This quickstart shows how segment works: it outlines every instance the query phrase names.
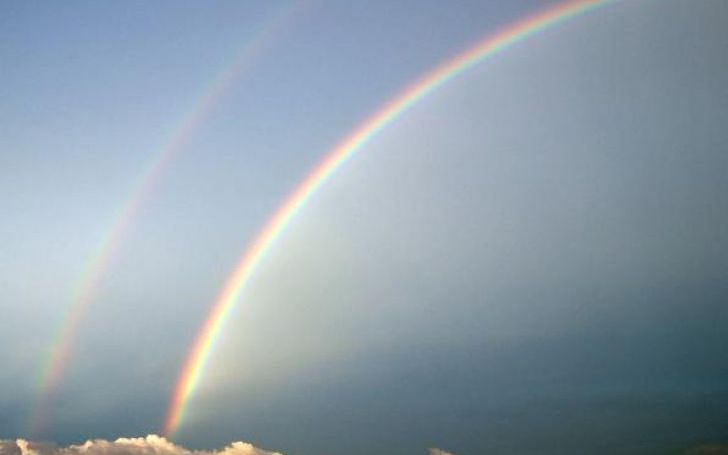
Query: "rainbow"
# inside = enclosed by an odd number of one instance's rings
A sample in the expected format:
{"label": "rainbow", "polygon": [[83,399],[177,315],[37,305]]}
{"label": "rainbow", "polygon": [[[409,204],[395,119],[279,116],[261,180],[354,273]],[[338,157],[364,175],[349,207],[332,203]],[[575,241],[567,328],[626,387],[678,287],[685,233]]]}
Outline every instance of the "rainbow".
{"label": "rainbow", "polygon": [[582,0],[563,2],[534,15],[513,23],[448,60],[407,88],[387,103],[335,146],[302,182],[295,189],[270,219],[246,251],[228,279],[200,330],[185,361],[172,395],[163,431],[168,437],[172,437],[181,424],[189,399],[199,383],[210,357],[230,315],[243,290],[275,241],[316,192],[336,171],[375,136],[423,98],[445,84],[486,59],[552,26],[615,0]]}
{"label": "rainbow", "polygon": [[39,372],[37,382],[39,390],[32,413],[30,426],[32,434],[38,434],[44,424],[46,408],[50,397],[57,386],[70,357],[74,341],[80,325],[95,298],[100,285],[134,220],[166,168],[178,155],[190,138],[219,103],[225,93],[246,71],[261,53],[271,44],[302,10],[303,1],[292,1],[277,9],[271,17],[253,30],[250,38],[235,54],[232,64],[226,65],[201,94],[188,112],[177,122],[168,137],[137,180],[119,212],[114,216],[110,229],[101,239],[94,254],[88,259],[71,304],[62,318],[59,331],[53,340],[46,358]]}

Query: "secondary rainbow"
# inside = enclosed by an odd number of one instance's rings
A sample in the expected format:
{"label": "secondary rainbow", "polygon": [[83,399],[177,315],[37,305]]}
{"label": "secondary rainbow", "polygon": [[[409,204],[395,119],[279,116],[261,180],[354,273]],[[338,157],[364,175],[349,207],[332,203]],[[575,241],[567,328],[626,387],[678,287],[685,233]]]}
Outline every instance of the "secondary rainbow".
{"label": "secondary rainbow", "polygon": [[441,86],[484,60],[533,35],[556,24],[615,0],[583,0],[563,2],[510,25],[479,42],[445,62],[408,87],[365,121],[325,155],[325,157],[295,189],[269,220],[246,251],[225,284],[200,330],[188,354],[173,392],[163,430],[164,434],[170,437],[177,431],[185,414],[186,405],[199,382],[212,352],[241,293],[275,241],[320,187],[349,159],[371,139],[419,101]]}
{"label": "secondary rainbow", "polygon": [[53,340],[46,358],[39,372],[37,381],[39,389],[31,417],[31,432],[36,435],[42,428],[49,399],[59,382],[70,356],[74,341],[82,320],[95,298],[102,280],[107,273],[124,237],[164,171],[177,156],[194,133],[219,103],[225,93],[240,77],[302,9],[302,1],[286,3],[267,20],[251,33],[251,37],[234,55],[233,62],[225,66],[212,81],[175,125],[168,137],[134,184],[122,207],[113,218],[110,229],[102,238],[93,254],[88,260],[78,284],[71,304],[62,318],[59,331]]}

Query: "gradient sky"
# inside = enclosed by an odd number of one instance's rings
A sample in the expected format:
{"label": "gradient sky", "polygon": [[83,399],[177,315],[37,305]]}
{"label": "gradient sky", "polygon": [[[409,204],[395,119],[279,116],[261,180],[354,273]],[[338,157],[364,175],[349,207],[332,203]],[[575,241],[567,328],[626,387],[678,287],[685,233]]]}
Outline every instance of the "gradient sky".
{"label": "gradient sky", "polygon": [[[509,453],[662,453],[708,442],[728,442],[728,241],[728,153],[728,4],[722,1],[630,0],[616,3],[538,34],[459,77],[420,103],[369,144],[325,185],[272,249],[231,320],[176,439],[190,447],[213,448],[240,438],[288,454],[411,454],[436,445],[456,454]],[[272,38],[164,170],[128,232],[81,327],[40,438],[64,443],[159,432],[181,363],[214,298],[249,241],[292,188],[340,138],[416,78],[480,38],[552,2],[419,1],[303,2],[296,16]],[[0,438],[30,437],[29,421],[38,395],[36,378],[90,258],[150,160],[240,48],[285,5],[278,2],[95,2],[31,3],[17,1],[0,7]]]}

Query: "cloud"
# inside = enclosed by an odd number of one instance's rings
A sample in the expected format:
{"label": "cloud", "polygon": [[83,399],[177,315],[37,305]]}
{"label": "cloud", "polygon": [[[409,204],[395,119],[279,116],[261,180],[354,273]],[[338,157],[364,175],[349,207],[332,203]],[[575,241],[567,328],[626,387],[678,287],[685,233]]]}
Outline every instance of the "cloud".
{"label": "cloud", "polygon": [[47,443],[30,442],[22,439],[14,440],[0,440],[0,455],[283,455],[277,452],[272,452],[257,448],[246,442],[234,442],[228,446],[218,451],[194,451],[175,444],[162,437],[154,435],[149,435],[143,438],[120,438],[114,441],[109,441],[101,439],[90,440],[81,445],[71,445],[67,447],[59,447],[53,444]]}
{"label": "cloud", "polygon": [[430,448],[429,451],[429,455],[453,455],[452,453],[444,451],[444,450],[436,448]]}
{"label": "cloud", "polygon": [[[251,444],[239,441],[217,451],[205,451],[191,450],[173,443],[163,437],[155,435],[149,435],[143,438],[119,438],[114,441],[109,441],[101,439],[89,440],[80,445],[71,445],[67,447],[59,447],[52,443],[32,442],[23,439],[11,440],[0,440],[0,455],[283,455],[278,452],[272,452],[257,448]],[[429,448],[429,455],[454,455],[450,453],[437,448]]]}

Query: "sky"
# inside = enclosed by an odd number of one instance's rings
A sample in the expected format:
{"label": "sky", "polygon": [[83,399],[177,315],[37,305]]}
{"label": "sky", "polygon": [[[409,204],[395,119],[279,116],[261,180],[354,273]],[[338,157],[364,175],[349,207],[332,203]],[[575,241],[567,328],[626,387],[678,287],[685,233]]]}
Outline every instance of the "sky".
{"label": "sky", "polygon": [[[612,2],[542,30],[462,73],[419,101],[369,141],[327,181],[274,242],[224,325],[177,431],[166,439],[121,440],[129,454],[161,445],[169,454],[229,447],[229,455],[257,452],[229,444],[239,440],[282,453],[306,455],[435,453],[679,453],[728,442],[728,331],[728,154],[728,53],[728,4],[719,0],[627,0]],[[99,439],[88,453],[118,453],[112,441],[161,433],[184,361],[218,294],[251,241],[296,186],[352,130],[422,76],[485,37],[559,2],[441,1],[347,2],[303,0],[287,2],[4,2],[0,7],[0,436],[0,447],[22,455],[80,454],[81,448],[24,450],[13,440],[51,441],[61,447]],[[51,356],[71,315],[77,320],[52,387],[43,387]],[[105,262],[96,261],[112,232],[119,232]]]}

